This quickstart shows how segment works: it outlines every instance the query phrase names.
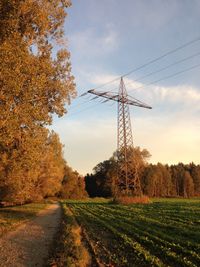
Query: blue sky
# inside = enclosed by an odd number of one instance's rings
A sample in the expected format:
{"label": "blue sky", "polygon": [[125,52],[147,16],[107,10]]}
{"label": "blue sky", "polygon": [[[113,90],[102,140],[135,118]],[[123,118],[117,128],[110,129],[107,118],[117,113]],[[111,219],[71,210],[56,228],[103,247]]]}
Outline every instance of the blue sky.
{"label": "blue sky", "polygon": [[[200,36],[200,1],[196,0],[126,0],[122,1],[118,0],[74,0],[68,14],[65,25],[65,35],[71,55],[72,69],[76,84],[78,95],[90,89],[105,83],[155,58]],[[200,142],[200,67],[154,84],[147,86],[147,84],[200,64],[200,41],[198,41],[126,77],[124,81],[129,94],[151,105],[154,109],[148,110],[134,107],[130,107],[133,132],[134,145],[148,149],[152,156],[149,162],[175,163],[182,162],[187,163],[193,161],[199,164]],[[102,104],[97,101],[89,101],[87,97],[80,97],[75,99],[69,108],[67,115],[60,119],[54,119],[53,128],[59,134],[62,142],[65,146],[64,153],[66,159],[71,166],[82,174],[92,171],[93,166],[110,157],[116,148],[117,118],[117,106],[113,103]],[[191,58],[148,77],[137,81],[141,77],[189,57]],[[100,89],[117,91],[119,81]]]}

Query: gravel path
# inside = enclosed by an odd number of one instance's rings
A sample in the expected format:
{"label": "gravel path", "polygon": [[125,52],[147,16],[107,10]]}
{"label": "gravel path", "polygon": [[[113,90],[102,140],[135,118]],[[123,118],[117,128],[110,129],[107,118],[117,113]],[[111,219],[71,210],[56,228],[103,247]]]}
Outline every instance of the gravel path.
{"label": "gravel path", "polygon": [[28,222],[20,226],[15,230],[3,236],[0,240],[0,267],[31,267],[35,266],[40,267],[44,265],[46,260],[48,256],[49,249],[53,241],[53,238],[59,226],[60,219],[61,213],[59,204],[56,203],[49,206],[44,210],[40,212],[35,218]]}

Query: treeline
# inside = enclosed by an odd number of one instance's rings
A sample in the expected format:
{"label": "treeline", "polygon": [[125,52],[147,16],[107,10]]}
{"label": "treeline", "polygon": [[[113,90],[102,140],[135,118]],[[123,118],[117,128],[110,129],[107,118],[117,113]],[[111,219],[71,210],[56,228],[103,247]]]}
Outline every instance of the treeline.
{"label": "treeline", "polygon": [[[66,9],[70,4],[68,0],[57,0],[53,1],[45,0],[36,1],[34,0],[18,1],[12,0],[6,1],[2,0],[0,6],[0,110],[0,201],[6,201],[18,203],[22,203],[58,194],[63,195],[64,191],[63,187],[68,183],[67,175],[75,177],[73,182],[76,181],[82,187],[83,180],[68,167],[63,158],[62,146],[56,133],[49,130],[48,127],[52,122],[52,117],[54,114],[60,117],[66,113],[65,104],[70,104],[71,99],[75,96],[75,88],[74,79],[71,73],[70,56],[68,51],[63,48],[63,26],[66,15]],[[53,53],[53,46],[57,45],[57,54]]]}
{"label": "treeline", "polygon": [[[142,193],[150,197],[191,197],[200,196],[200,165],[195,165],[194,163],[186,164],[180,163],[176,165],[164,165],[160,163],[156,164],[148,164],[144,159],[149,157],[147,150],[144,155],[144,150],[140,150],[140,148],[135,148],[135,161],[140,162],[139,175],[142,189]],[[116,177],[116,173],[117,163],[115,157],[111,157],[110,159],[100,163],[93,169],[95,171],[91,174],[87,174],[85,178],[86,185],[86,189],[90,197],[109,197],[113,196],[114,181]],[[144,156],[138,157],[139,154]]]}
{"label": "treeline", "polygon": [[186,164],[180,163],[176,165],[164,165],[160,163],[156,165],[151,164],[146,167],[141,178],[141,182],[143,193],[151,197],[191,197],[200,196],[200,165],[195,165],[194,163]]}

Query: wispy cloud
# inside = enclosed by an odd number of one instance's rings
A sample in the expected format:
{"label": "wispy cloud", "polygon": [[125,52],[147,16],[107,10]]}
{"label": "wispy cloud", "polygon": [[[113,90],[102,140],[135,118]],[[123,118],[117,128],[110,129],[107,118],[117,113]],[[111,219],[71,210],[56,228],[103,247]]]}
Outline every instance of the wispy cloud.
{"label": "wispy cloud", "polygon": [[[92,82],[94,85],[99,86],[103,85],[117,78],[118,78],[118,76],[110,74],[101,75],[94,73],[91,75],[86,77],[91,80],[89,81]],[[117,81],[109,85],[104,86],[104,87],[106,91],[106,88],[114,87],[114,86],[118,87],[119,85],[119,81]],[[92,77],[92,81],[91,79]]]}
{"label": "wispy cloud", "polygon": [[89,28],[85,30],[80,32],[76,32],[69,36],[69,39],[70,45],[73,49],[74,53],[78,53],[79,56],[84,57],[93,57],[106,56],[109,52],[109,54],[117,49],[119,44],[119,39],[116,31],[115,31],[110,27],[106,27],[104,31],[101,33],[96,32],[96,28]]}
{"label": "wispy cloud", "polygon": [[[185,108],[189,106],[190,106],[197,110],[200,110],[200,104],[199,106],[200,96],[200,88],[195,87],[190,85],[186,85],[168,86],[153,85],[146,87],[145,88],[145,84],[139,83],[141,84],[135,83],[133,82],[131,86],[130,84],[130,91],[129,91],[131,95],[135,95],[140,97],[144,97],[153,104],[155,104],[160,103],[165,104],[180,105],[181,108]],[[169,106],[170,109],[170,105]]]}
{"label": "wispy cloud", "polygon": [[[199,106],[200,98],[200,88],[189,85],[166,86],[158,85],[154,84],[145,86],[145,83],[134,81],[134,79],[126,78],[125,81],[125,85],[129,94],[134,97],[138,98],[142,101],[143,100],[149,102],[149,104],[156,105],[159,103],[165,104],[169,104],[169,108],[171,108],[170,105],[180,105],[181,108],[193,107],[196,110],[200,110],[200,104]],[[108,82],[117,78],[117,75],[107,74],[102,74],[98,75],[94,73],[92,74],[86,74],[86,79],[92,84],[98,85],[102,85]],[[116,92],[119,87],[119,80],[111,84],[107,85],[103,88],[98,90],[112,90]]]}

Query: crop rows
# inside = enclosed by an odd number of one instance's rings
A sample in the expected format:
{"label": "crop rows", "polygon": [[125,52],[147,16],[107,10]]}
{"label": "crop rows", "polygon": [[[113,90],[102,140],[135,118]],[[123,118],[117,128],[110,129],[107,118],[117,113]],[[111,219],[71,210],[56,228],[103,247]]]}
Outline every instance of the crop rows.
{"label": "crop rows", "polygon": [[91,202],[69,202],[66,204],[71,210],[76,219],[88,236],[92,245],[95,250],[95,254],[99,256],[99,261],[105,266],[187,266],[194,267],[200,266],[200,201],[196,201],[189,203],[186,201],[177,201],[155,202],[147,205],[137,204],[128,206],[105,203],[97,203]]}

